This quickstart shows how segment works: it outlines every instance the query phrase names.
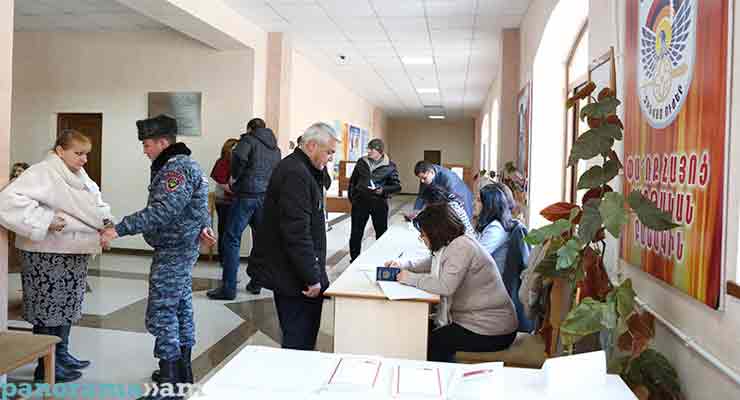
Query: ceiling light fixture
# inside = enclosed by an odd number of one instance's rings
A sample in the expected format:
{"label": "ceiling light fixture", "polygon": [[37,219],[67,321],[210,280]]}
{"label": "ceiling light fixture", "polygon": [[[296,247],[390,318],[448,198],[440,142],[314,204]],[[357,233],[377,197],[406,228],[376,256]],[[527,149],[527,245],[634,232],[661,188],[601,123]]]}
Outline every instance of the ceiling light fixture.
{"label": "ceiling light fixture", "polygon": [[446,118],[446,116],[442,115],[429,115],[428,118],[431,119],[436,119],[441,120]]}
{"label": "ceiling light fixture", "polygon": [[439,93],[439,89],[437,88],[420,88],[416,90],[420,94],[434,94]]}
{"label": "ceiling light fixture", "polygon": [[401,57],[401,60],[404,64],[409,65],[429,65],[433,64],[433,59],[430,57]]}

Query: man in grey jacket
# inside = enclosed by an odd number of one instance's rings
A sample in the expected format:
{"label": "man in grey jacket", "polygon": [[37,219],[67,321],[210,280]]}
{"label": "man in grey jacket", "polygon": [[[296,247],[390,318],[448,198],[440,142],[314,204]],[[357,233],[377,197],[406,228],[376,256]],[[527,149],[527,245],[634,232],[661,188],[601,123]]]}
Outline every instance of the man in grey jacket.
{"label": "man in grey jacket", "polygon": [[[208,292],[208,297],[215,300],[233,300],[236,296],[237,275],[240,263],[240,257],[241,237],[247,225],[251,226],[253,235],[262,219],[264,198],[273,169],[281,159],[281,153],[274,134],[271,130],[265,127],[265,122],[259,118],[253,118],[247,125],[247,132],[242,135],[232,154],[231,167],[231,182],[230,187],[235,197],[230,210],[230,215],[223,240],[224,255],[221,255],[223,262],[222,287]],[[260,287],[252,284],[247,286],[247,290],[253,293],[259,293]]]}

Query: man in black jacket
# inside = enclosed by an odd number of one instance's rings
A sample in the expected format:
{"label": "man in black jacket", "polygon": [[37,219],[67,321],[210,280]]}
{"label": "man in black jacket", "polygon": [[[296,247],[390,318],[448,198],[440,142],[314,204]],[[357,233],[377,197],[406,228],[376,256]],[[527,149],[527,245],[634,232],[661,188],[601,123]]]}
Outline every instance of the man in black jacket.
{"label": "man in black jacket", "polygon": [[[255,233],[262,220],[263,206],[268,183],[275,167],[281,159],[281,153],[274,135],[271,130],[265,127],[265,122],[258,117],[249,121],[246,133],[242,135],[232,153],[231,168],[231,182],[230,187],[235,197],[231,207],[223,240],[224,253],[221,257],[223,262],[222,287],[207,292],[209,298],[217,300],[233,300],[236,296],[237,275],[240,263],[240,257],[241,237],[247,225],[251,226],[254,240]],[[253,293],[259,293],[261,287],[251,282],[246,289]]]}
{"label": "man in black jacket", "polygon": [[247,269],[248,275],[259,284],[273,291],[282,333],[282,347],[291,349],[314,350],[321,318],[323,292],[329,285],[326,269],[326,237],[324,208],[323,169],[333,158],[338,141],[335,131],[326,123],[315,123],[304,132],[302,145],[280,162],[274,171],[266,193],[263,224],[259,225]]}
{"label": "man in black jacket", "polygon": [[395,163],[385,154],[383,140],[375,138],[368,143],[368,154],[357,161],[351,175],[348,193],[349,199],[352,205],[351,212],[351,220],[352,226],[350,240],[350,256],[352,262],[359,256],[365,227],[369,218],[371,217],[377,240],[387,231],[389,207],[388,200],[392,195],[401,191],[400,179]]}

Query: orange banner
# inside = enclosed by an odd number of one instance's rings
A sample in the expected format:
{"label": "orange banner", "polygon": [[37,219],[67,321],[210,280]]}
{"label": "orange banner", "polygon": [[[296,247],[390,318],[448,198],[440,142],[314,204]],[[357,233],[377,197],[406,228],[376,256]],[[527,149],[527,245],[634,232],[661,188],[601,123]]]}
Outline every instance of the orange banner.
{"label": "orange banner", "polygon": [[675,222],[683,226],[667,232],[654,232],[641,225],[633,215],[621,240],[622,258],[713,308],[719,307],[721,289],[723,240],[725,163],[727,136],[728,10],[728,0],[635,0],[627,2],[625,68],[624,139],[625,193],[638,189],[662,209],[671,213]]}

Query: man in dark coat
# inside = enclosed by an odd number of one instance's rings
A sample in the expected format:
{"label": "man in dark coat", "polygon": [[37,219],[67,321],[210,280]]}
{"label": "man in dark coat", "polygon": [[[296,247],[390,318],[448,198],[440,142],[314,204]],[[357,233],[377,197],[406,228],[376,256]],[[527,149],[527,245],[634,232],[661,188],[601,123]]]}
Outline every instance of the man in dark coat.
{"label": "man in dark coat", "polygon": [[388,200],[392,195],[401,191],[401,185],[396,165],[385,153],[383,140],[375,138],[368,143],[368,154],[356,162],[350,180],[348,194],[352,206],[351,211],[351,220],[352,226],[350,240],[350,255],[352,262],[360,255],[363,236],[368,219],[372,217],[373,226],[375,230],[376,239],[381,237],[387,231],[389,207]]}
{"label": "man in dark coat", "polygon": [[324,123],[316,123],[309,127],[303,135],[300,147],[280,162],[274,170],[266,193],[263,223],[258,226],[253,248],[248,263],[247,273],[258,284],[273,291],[282,333],[282,347],[291,349],[314,350],[321,318],[322,304],[322,294],[329,285],[326,269],[326,236],[324,194],[324,167],[332,160],[339,141],[333,128]]}
{"label": "man in dark coat", "polygon": [[[208,297],[215,300],[233,300],[236,296],[237,277],[240,264],[240,252],[242,235],[248,224],[252,227],[253,238],[257,227],[261,223],[266,189],[273,170],[281,158],[281,153],[274,135],[271,130],[265,127],[265,122],[259,118],[253,118],[247,125],[247,132],[242,135],[232,153],[231,166],[231,181],[230,188],[234,195],[223,241],[224,254],[221,255],[223,264],[222,279],[222,287],[207,292]],[[250,281],[246,289],[252,293],[258,294],[262,288]]]}
{"label": "man in dark coat", "polygon": [[[459,176],[447,168],[425,161],[419,161],[415,167],[414,174],[419,178],[420,182],[419,194],[421,194],[426,186],[431,185],[436,185],[455,195],[462,203],[469,218],[472,220],[473,212],[473,197],[472,193],[468,187]],[[414,209],[417,211],[422,209],[425,204],[420,195],[416,201]]]}

